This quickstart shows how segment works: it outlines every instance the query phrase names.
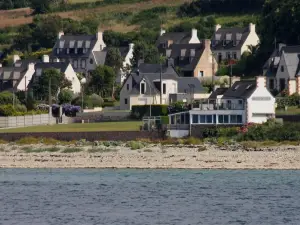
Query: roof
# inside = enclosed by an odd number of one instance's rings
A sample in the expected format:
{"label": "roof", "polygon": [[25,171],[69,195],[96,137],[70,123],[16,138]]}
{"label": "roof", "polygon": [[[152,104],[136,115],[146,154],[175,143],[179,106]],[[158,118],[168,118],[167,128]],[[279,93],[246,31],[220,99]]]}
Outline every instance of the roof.
{"label": "roof", "polygon": [[171,52],[170,57],[174,59],[174,62],[175,66],[179,66],[180,67],[182,71],[193,71],[197,65],[201,57],[204,50],[204,46],[200,43],[201,44],[173,44],[169,50],[171,50]]}
{"label": "roof", "polygon": [[282,57],[284,58],[286,65],[287,69],[287,73],[289,77],[289,79],[294,79],[297,74],[298,76],[299,70],[298,71],[299,65],[299,53],[287,53],[283,52]]}
{"label": "roof", "polygon": [[156,46],[159,47],[159,45],[164,44],[168,41],[170,40],[173,41],[173,44],[188,44],[191,37],[191,32],[168,32],[158,37],[158,38],[156,42]]}
{"label": "roof", "polygon": [[245,41],[250,33],[249,27],[243,28],[233,27],[235,28],[219,28],[215,33],[212,39],[212,50],[240,50]]}
{"label": "roof", "polygon": [[245,80],[241,81],[238,81],[234,83],[232,87],[231,87],[224,93],[223,94],[223,98],[237,98],[246,99],[250,97],[256,89],[256,81],[254,80]]}
{"label": "roof", "polygon": [[31,63],[35,64],[39,62],[43,62],[41,60],[35,59],[20,59],[22,60],[17,60],[14,65],[16,67],[26,67],[29,66],[27,65]]}
{"label": "roof", "polygon": [[217,96],[222,95],[230,88],[225,87],[227,88],[218,88],[214,91],[213,91],[209,97],[209,99],[217,99]]}
{"label": "roof", "polygon": [[[88,57],[91,51],[95,45],[97,41],[97,39],[96,35],[62,35],[60,39],[57,40],[53,48],[53,50],[51,56],[54,57],[64,57],[68,58],[77,57]],[[57,54],[57,49],[61,49],[61,53]],[[87,49],[86,53],[85,51],[84,53],[83,49]],[[76,54],[75,49],[78,49]],[[69,48],[69,52],[68,54],[68,50]]]}
{"label": "roof", "polygon": [[27,70],[27,68],[23,67],[0,67],[0,80],[18,80],[22,78],[25,74]]}
{"label": "roof", "polygon": [[162,65],[162,67],[158,64],[148,64],[142,63],[136,70],[131,73],[132,78],[132,90],[130,94],[139,95],[140,93],[140,83],[143,79],[146,84],[146,89],[145,94],[150,96],[150,88],[151,90],[151,94],[155,94],[160,93],[159,89],[155,86],[154,81],[156,80],[160,81],[160,68],[162,68],[162,79],[164,80],[168,79],[169,80],[173,80],[177,81],[178,85],[178,92],[184,93],[189,92],[192,87],[194,93],[200,93],[204,92],[204,90],[199,79],[192,77],[179,77],[173,67],[173,66]]}
{"label": "roof", "polygon": [[35,64],[35,69],[43,69],[41,70],[48,69],[52,69],[50,68],[58,69],[62,72],[66,71],[67,67],[69,66],[69,62],[53,62],[51,63],[39,63]]}

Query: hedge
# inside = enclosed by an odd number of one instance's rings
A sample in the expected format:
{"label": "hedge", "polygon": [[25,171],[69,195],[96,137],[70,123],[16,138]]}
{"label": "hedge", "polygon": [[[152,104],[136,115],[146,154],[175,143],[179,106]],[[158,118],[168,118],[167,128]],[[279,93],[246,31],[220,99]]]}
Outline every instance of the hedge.
{"label": "hedge", "polygon": [[[140,119],[141,119],[145,116],[150,116],[150,105],[135,105],[133,106],[132,107],[131,114],[133,118]],[[168,105],[151,105],[151,116],[167,116],[168,114]]]}

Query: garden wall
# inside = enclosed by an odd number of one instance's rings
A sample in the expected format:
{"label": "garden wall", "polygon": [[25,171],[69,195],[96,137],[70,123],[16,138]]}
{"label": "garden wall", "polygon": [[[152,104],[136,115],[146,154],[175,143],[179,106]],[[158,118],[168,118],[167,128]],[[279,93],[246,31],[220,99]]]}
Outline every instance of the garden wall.
{"label": "garden wall", "polygon": [[21,127],[34,126],[50,124],[55,124],[56,122],[56,118],[52,117],[53,116],[49,117],[49,114],[42,114],[38,115],[34,115],[18,116],[4,117],[0,117],[0,128],[16,128]]}
{"label": "garden wall", "polygon": [[15,141],[25,137],[48,138],[52,138],[57,140],[66,141],[86,139],[88,141],[104,140],[111,141],[128,141],[140,139],[160,139],[163,137],[162,133],[156,132],[158,131],[153,132],[139,131],[100,131],[96,132],[50,132],[38,133],[40,132],[32,133],[0,133],[0,139],[8,141]]}

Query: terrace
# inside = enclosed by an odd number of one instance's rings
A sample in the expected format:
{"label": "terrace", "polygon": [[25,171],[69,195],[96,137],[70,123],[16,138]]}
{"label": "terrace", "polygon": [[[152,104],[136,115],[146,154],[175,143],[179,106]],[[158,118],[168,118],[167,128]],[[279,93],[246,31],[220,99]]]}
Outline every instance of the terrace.
{"label": "terrace", "polygon": [[205,111],[222,110],[243,110],[245,109],[245,105],[243,100],[221,99],[199,99],[201,100],[196,100],[192,105],[192,110],[201,110]]}

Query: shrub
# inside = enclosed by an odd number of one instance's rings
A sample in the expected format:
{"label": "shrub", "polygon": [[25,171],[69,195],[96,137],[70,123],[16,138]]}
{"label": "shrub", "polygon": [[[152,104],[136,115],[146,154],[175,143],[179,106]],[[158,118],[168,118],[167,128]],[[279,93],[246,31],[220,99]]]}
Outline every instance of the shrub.
{"label": "shrub", "polygon": [[[131,114],[133,118],[140,119],[144,117],[145,116],[150,116],[150,105],[135,105],[133,106],[132,107]],[[168,113],[168,106],[166,105],[151,105],[151,116],[166,116]]]}
{"label": "shrub", "polygon": [[15,144],[24,145],[36,144],[40,143],[40,140],[34,137],[26,137],[22,138],[15,142],[17,143]]}
{"label": "shrub", "polygon": [[135,150],[140,149],[145,147],[145,146],[142,142],[136,141],[131,141],[126,143],[126,147],[132,148],[131,149],[131,150]]}
{"label": "shrub", "polygon": [[91,94],[93,95],[89,96],[88,103],[89,108],[100,107],[103,105],[104,101],[100,96],[96,94]]}
{"label": "shrub", "polygon": [[0,139],[0,144],[7,144],[8,142],[2,139]]}
{"label": "shrub", "polygon": [[69,103],[70,105],[72,98],[73,100],[73,95],[74,95],[72,91],[70,90],[65,89],[61,91],[58,96],[59,104],[64,104]]}
{"label": "shrub", "polygon": [[194,137],[191,137],[187,138],[185,141],[184,139],[184,144],[189,145],[199,145],[203,143],[202,140],[199,139]]}
{"label": "shrub", "polygon": [[0,105],[0,116],[12,116],[17,114],[17,112],[13,106],[14,105],[8,104],[10,105]]}
{"label": "shrub", "polygon": [[69,147],[71,148],[66,148],[61,152],[64,153],[73,153],[80,152],[84,149],[78,148],[73,148]]}
{"label": "shrub", "polygon": [[20,102],[15,94],[15,97],[14,94],[10,92],[6,91],[2,92],[0,92],[0,105],[5,105],[9,104],[13,105],[13,100],[16,105],[19,104],[20,104]]}

